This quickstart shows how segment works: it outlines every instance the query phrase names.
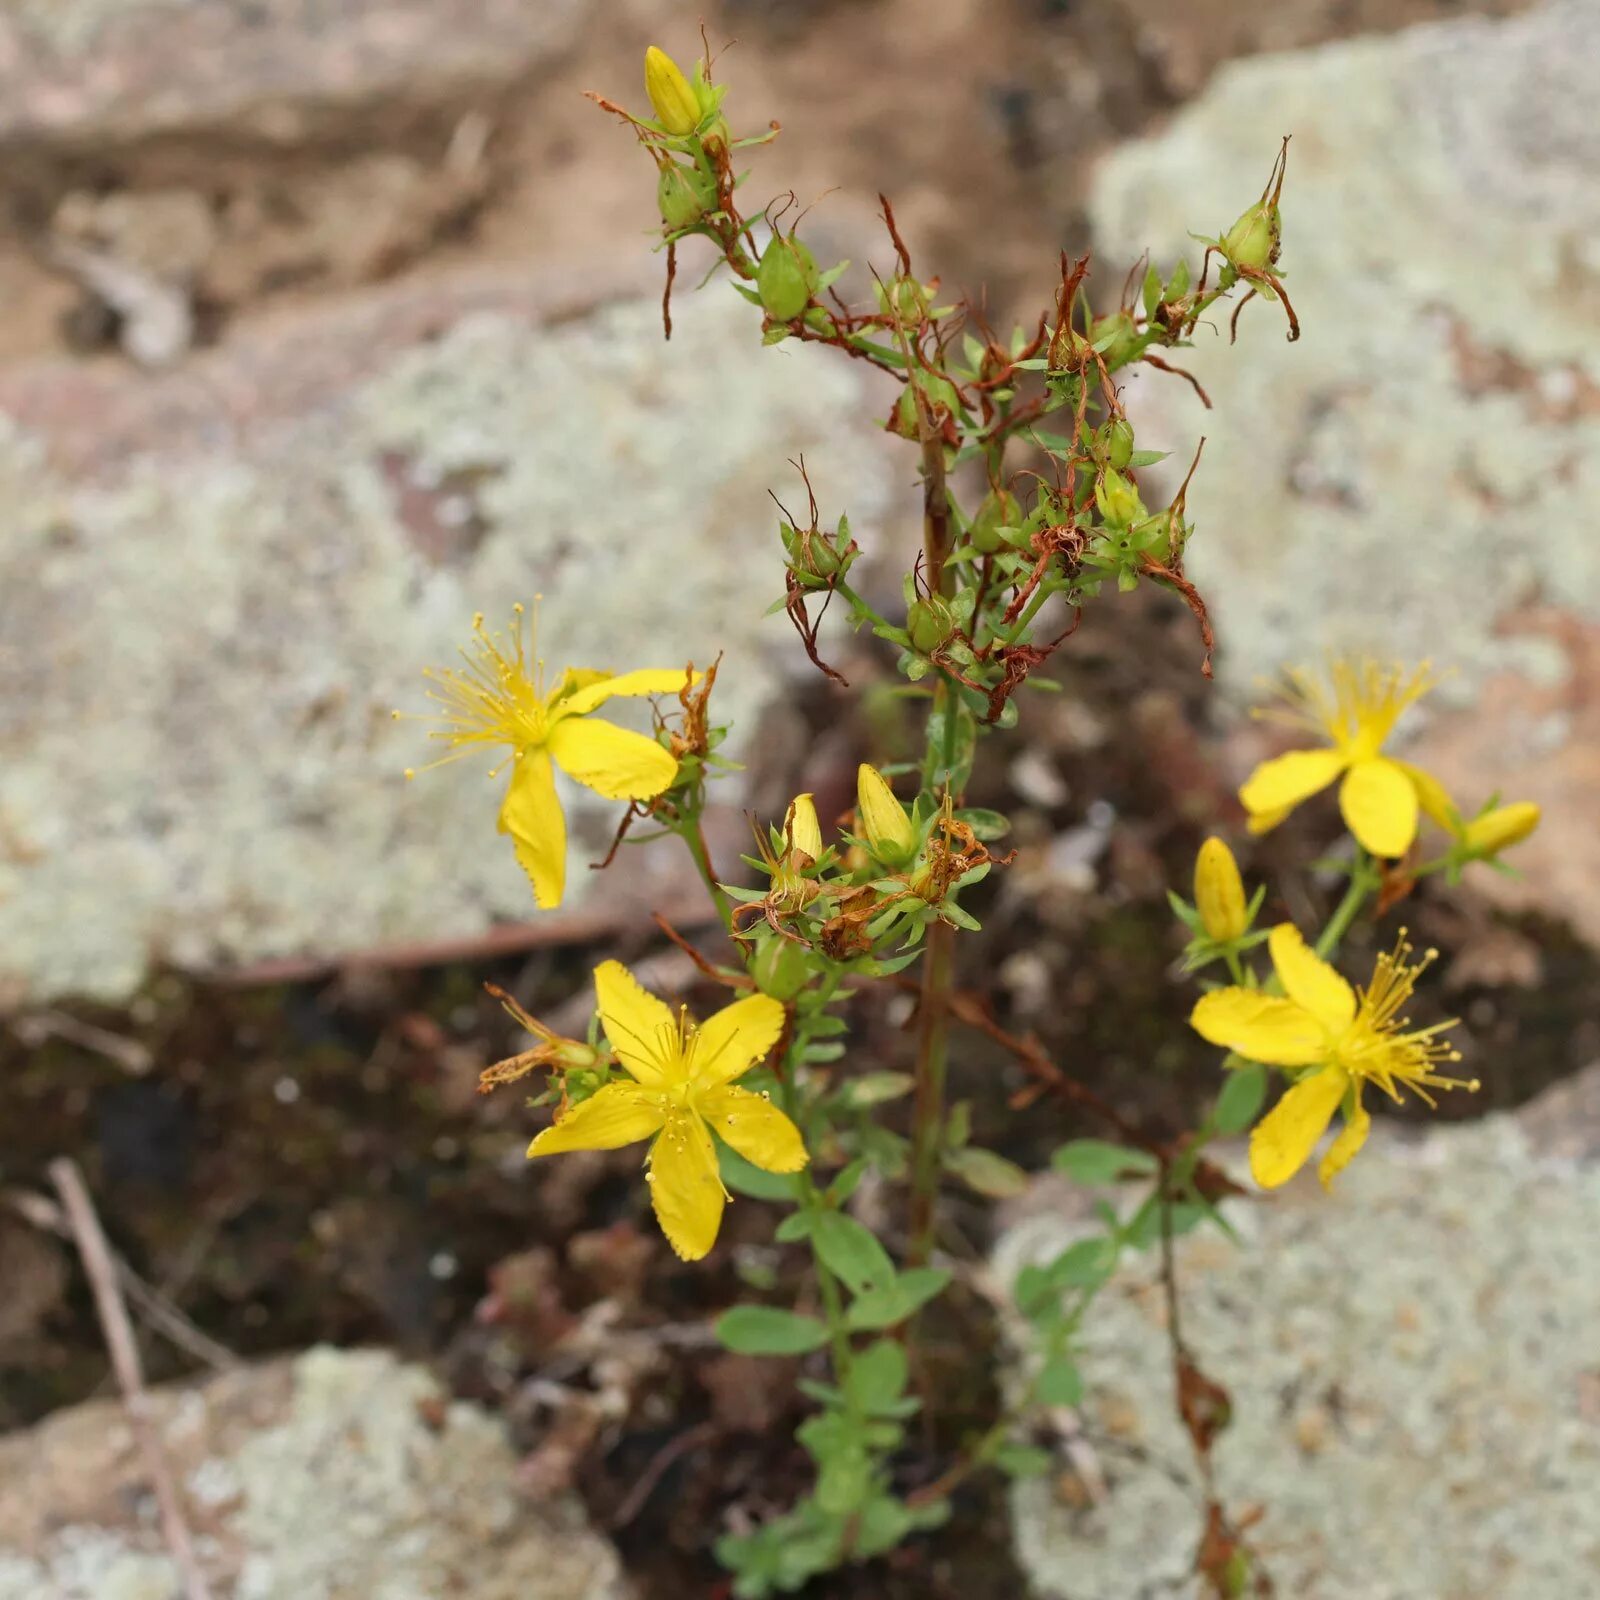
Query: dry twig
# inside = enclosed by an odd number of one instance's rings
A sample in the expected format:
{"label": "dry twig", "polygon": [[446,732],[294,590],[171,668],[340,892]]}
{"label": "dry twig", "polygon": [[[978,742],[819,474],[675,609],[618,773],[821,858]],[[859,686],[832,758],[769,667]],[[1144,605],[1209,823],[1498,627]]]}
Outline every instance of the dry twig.
{"label": "dry twig", "polygon": [[211,1591],[200,1568],[171,1469],[165,1455],[144,1384],[138,1350],[119,1288],[115,1263],[79,1169],[69,1157],[53,1160],[49,1169],[92,1288],[98,1314],[128,1417],[157,1496],[164,1539],[181,1577],[185,1600],[211,1600]]}

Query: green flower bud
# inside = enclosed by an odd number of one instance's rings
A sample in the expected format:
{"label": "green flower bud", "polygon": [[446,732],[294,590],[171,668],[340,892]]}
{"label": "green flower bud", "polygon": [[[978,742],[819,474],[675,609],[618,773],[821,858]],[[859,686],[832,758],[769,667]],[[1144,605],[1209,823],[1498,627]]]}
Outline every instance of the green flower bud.
{"label": "green flower bud", "polygon": [[764,933],[758,938],[755,955],[750,965],[751,975],[762,993],[783,1002],[793,999],[805,986],[809,977],[806,945],[769,933]]}
{"label": "green flower bud", "polygon": [[762,255],[758,267],[756,287],[763,307],[771,317],[782,322],[794,321],[805,310],[821,277],[814,258],[808,248],[794,237],[775,233]]}
{"label": "green flower bud", "polygon": [[930,653],[946,642],[955,631],[956,622],[949,604],[942,596],[934,595],[914,601],[908,610],[907,629],[913,648],[924,654]]}
{"label": "green flower bud", "polygon": [[1116,468],[1106,467],[1095,486],[1094,499],[1103,519],[1112,526],[1125,527],[1146,516],[1146,510],[1135,486]]}
{"label": "green flower bud", "polygon": [[995,554],[1006,542],[1005,531],[1016,527],[1024,519],[1014,496],[1002,489],[991,489],[980,506],[969,531],[970,542],[983,554]]}
{"label": "green flower bud", "polygon": [[663,220],[669,230],[675,231],[692,225],[715,207],[717,197],[715,180],[697,167],[688,168],[669,162],[661,166],[658,182],[658,206]]}

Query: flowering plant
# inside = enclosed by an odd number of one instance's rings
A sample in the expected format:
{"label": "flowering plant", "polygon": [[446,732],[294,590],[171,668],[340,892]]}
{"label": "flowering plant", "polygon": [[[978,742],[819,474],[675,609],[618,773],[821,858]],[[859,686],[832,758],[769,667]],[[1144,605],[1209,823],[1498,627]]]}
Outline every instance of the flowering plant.
{"label": "flowering plant", "polygon": [[[644,1144],[643,1175],[661,1230],[686,1262],[713,1251],[730,1194],[784,1206],[775,1239],[804,1249],[810,1268],[790,1305],[759,1296],[718,1319],[718,1338],[739,1353],[806,1358],[802,1390],[817,1406],[796,1437],[816,1468],[812,1490],[785,1513],[719,1543],[740,1597],[792,1591],[840,1564],[871,1559],[946,1517],[955,1485],[980,1469],[1027,1475],[1051,1465],[1029,1433],[1040,1408],[1076,1405],[1092,1379],[1075,1355],[1096,1295],[1128,1252],[1159,1248],[1169,1296],[1174,1236],[1221,1218],[1218,1200],[1242,1193],[1213,1146],[1250,1128],[1249,1171],[1264,1190],[1284,1183],[1307,1162],[1336,1115],[1343,1123],[1318,1169],[1330,1183],[1368,1138],[1367,1086],[1389,1097],[1476,1086],[1451,1076],[1450,1021],[1415,1025],[1400,1015],[1425,967],[1402,936],[1358,990],[1333,965],[1343,938],[1373,896],[1386,912],[1424,876],[1495,861],[1539,820],[1526,802],[1463,816],[1436,778],[1384,751],[1400,715],[1433,684],[1429,671],[1335,662],[1329,685],[1300,670],[1286,680],[1287,721],[1319,742],[1266,760],[1239,791],[1250,834],[1264,832],[1333,783],[1354,843],[1335,863],[1348,885],[1330,919],[1310,937],[1288,921],[1258,928],[1267,886],[1248,894],[1232,849],[1218,837],[1200,847],[1192,902],[1171,896],[1187,935],[1182,972],[1204,976],[1191,1024],[1226,1053],[1216,1103],[1200,1127],[1178,1139],[1150,1139],[955,983],[955,941],[979,931],[969,892],[1008,863],[1005,816],[967,804],[970,777],[1050,661],[1106,586],[1170,590],[1193,615],[1207,676],[1213,642],[1206,604],[1185,572],[1191,466],[1163,506],[1124,405],[1118,376],[1140,365],[1186,378],[1168,359],[1224,298],[1280,304],[1292,339],[1300,333],[1280,264],[1287,141],[1260,196],[1209,241],[1197,278],[1184,260],[1129,281],[1115,305],[1090,305],[1088,259],[1063,259],[1054,305],[1004,339],[917,274],[887,200],[881,212],[893,258],[857,307],[833,291],[848,263],[823,267],[797,231],[741,212],[735,155],[776,135],[735,136],[708,55],[688,74],[655,47],[645,57],[648,118],[599,100],[630,127],[656,169],[667,335],[678,250],[697,240],[758,315],[764,343],[818,343],[878,369],[898,387],[883,426],[914,451],[921,479],[922,547],[890,612],[851,585],[859,550],[845,517],[780,520],[784,610],[811,661],[843,692],[849,685],[822,656],[815,611],[837,599],[853,627],[877,639],[926,715],[921,760],[905,770],[860,766],[855,808],[836,822],[801,792],[743,859],[758,881],[714,866],[701,824],[725,729],[711,720],[716,668],[570,669],[547,686],[520,608],[508,640],[477,624],[466,667],[434,677],[447,756],[495,746],[512,768],[498,818],[542,908],[561,901],[567,848],[556,771],[616,801],[686,844],[726,935],[715,958],[693,952],[702,973],[734,997],[702,1023],[647,992],[613,960],[595,970],[596,1012],[587,1040],[566,1039],[507,1001],[540,1043],[484,1075],[494,1084],[545,1071],[556,1120],[531,1140],[530,1157]],[[1035,1358],[1008,1398],[937,1475],[908,1483],[896,1461],[909,1420],[939,1400],[912,1376],[921,1315],[953,1279],[938,1203],[949,1181],[991,1197],[1016,1193],[1028,1177],[1003,1154],[973,1144],[967,1108],[946,1099],[947,1056],[953,1028],[974,1028],[1013,1054],[1035,1084],[1112,1134],[1064,1143],[1053,1164],[1085,1185],[1118,1185],[1125,1204],[1100,1206],[1098,1228],[1016,1281],[1014,1315],[1030,1328]],[[1194,1570],[1217,1596],[1268,1591],[1244,1522],[1210,1496]],[[878,986],[916,994],[910,1070],[851,1051],[847,1003]],[[1182,1342],[1174,1297],[1169,1318],[1175,1403],[1203,1465],[1227,1419],[1227,1396]],[[593,715],[617,696],[655,697],[655,733],[632,733]],[[904,1187],[892,1221],[869,1226],[859,1195]],[[1443,853],[1416,860],[1423,819],[1444,831]],[[1284,1092],[1263,1116],[1275,1073]]]}

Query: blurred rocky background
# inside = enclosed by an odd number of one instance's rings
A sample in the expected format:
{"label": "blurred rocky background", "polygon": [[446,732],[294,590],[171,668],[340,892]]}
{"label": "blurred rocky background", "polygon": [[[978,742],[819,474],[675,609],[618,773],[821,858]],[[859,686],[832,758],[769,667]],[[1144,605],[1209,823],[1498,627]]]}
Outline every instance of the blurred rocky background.
{"label": "blurred rocky background", "polygon": [[[888,585],[916,515],[909,458],[866,426],[888,403],[868,374],[758,341],[748,306],[683,262],[671,343],[662,342],[650,164],[581,90],[638,102],[644,45],[693,54],[701,11],[645,0],[0,0],[0,1190],[0,1424],[18,1426],[99,1392],[107,1365],[73,1258],[29,1205],[51,1156],[80,1157],[128,1262],[232,1361],[329,1342],[395,1345],[490,1410],[403,1432],[416,1507],[447,1501],[469,1470],[608,1525],[645,1600],[706,1584],[705,1533],[745,1482],[782,1473],[789,1399],[704,1343],[703,1319],[773,1254],[763,1219],[737,1207],[725,1264],[688,1279],[643,1232],[625,1166],[587,1156],[533,1178],[520,1161],[530,1114],[474,1095],[476,1073],[515,1037],[478,985],[493,976],[541,1010],[560,1009],[600,948],[647,960],[668,988],[694,973],[650,941],[649,909],[693,917],[681,862],[640,852],[543,921],[491,828],[496,796],[470,762],[403,783],[421,757],[419,668],[448,661],[472,619],[541,593],[540,633],[552,658],[622,667],[726,656],[717,694],[748,770],[728,788],[718,849],[739,849],[742,806],[842,788],[857,758],[894,749],[892,711],[847,720],[766,604],[780,592],[772,490],[793,503],[802,451],[827,517],[842,511]],[[1163,895],[1206,828],[1237,826],[1230,790],[1263,747],[1243,711],[1258,675],[1338,646],[1434,660],[1450,673],[1412,748],[1453,784],[1545,806],[1521,872],[1417,905],[1487,1090],[1465,1114],[1513,1108],[1550,1086],[1572,1128],[1600,1122],[1576,1074],[1599,1058],[1600,827],[1600,135],[1590,109],[1600,18],[1595,0],[707,0],[737,119],[784,124],[752,182],[814,202],[807,237],[836,258],[884,259],[875,195],[888,193],[922,270],[978,294],[998,325],[1047,302],[1059,252],[1094,246],[1099,305],[1147,246],[1168,260],[1256,196],[1286,132],[1285,263],[1306,336],[1291,346],[1270,306],[1191,352],[1215,411],[1157,373],[1132,380],[1140,433],[1185,461],[1204,434],[1191,571],[1217,605],[1218,683],[1204,683],[1187,614],[1158,596],[1102,607],[1062,656],[1063,696],[1035,701],[992,799],[1018,813],[1019,859],[983,913],[999,1003],[1144,1120],[1177,1125],[1214,1070],[1184,1039]],[[193,1409],[192,1475],[227,1488],[208,1557],[240,1596],[340,1595],[332,1563],[285,1563],[280,1523],[228,1495],[310,1406],[428,1408],[414,1369],[306,1359],[217,1378]],[[1429,1253],[1480,1249],[1461,1211],[1491,1171],[1504,1230],[1555,1228],[1527,1281],[1550,1292],[1592,1231],[1594,1138],[1554,1146],[1502,1126],[1440,1133],[1371,1203],[1414,1228],[1383,1294],[1422,1295]],[[1399,1491],[1353,1527],[1299,1495],[1272,1536],[1331,1553],[1293,1568],[1295,1594],[1427,1600],[1582,1594],[1600,1581],[1578,1541],[1515,1568],[1516,1526],[1433,1590],[1422,1558],[1362,1587],[1416,1510]],[[0,1595],[162,1596],[161,1541],[104,1450],[64,1533],[44,1512],[0,1520]],[[1364,1371],[1361,1407],[1398,1407],[1408,1365],[1447,1365],[1411,1405],[1403,1458],[1423,1478],[1451,1451],[1498,1451],[1492,1350],[1427,1327],[1413,1356]],[[1141,1542],[1108,1546],[1092,1472],[1022,1506],[1018,1547],[1042,1594],[1097,1600],[1139,1590]],[[1570,1319],[1552,1321],[1553,1377],[1516,1392],[1551,1451],[1525,1463],[1528,1484],[1597,1485],[1595,1370]],[[1016,1594],[1003,1505],[975,1501],[906,1593]],[[1252,1435],[1275,1461],[1363,1471],[1328,1382]],[[1099,1417],[1107,1471],[1142,1515],[1170,1522],[1155,1444]],[[519,1593],[610,1594],[617,1579],[596,1537],[571,1535],[573,1577]],[[487,1596],[468,1522],[439,1527],[441,1572]],[[0,1475],[96,1434],[68,1414],[0,1460]],[[486,1489],[484,1562],[539,1571]],[[1369,1336],[1373,1307],[1313,1303],[1304,1338]],[[143,1331],[156,1377],[190,1374],[214,1347]],[[1341,1213],[1276,1221],[1271,1250],[1318,1251]],[[1027,1161],[1073,1130],[995,1123],[984,1138]],[[575,848],[598,860],[615,820],[602,808],[574,812]],[[1429,1160],[1450,1175],[1437,1203],[1408,1200]],[[1464,1465],[1458,1504],[1478,1505],[1493,1476]],[[1142,1348],[1133,1284],[1116,1360]],[[1257,864],[1303,857],[1293,835],[1261,845]],[[867,1041],[899,1048],[889,1015],[865,1019]]]}

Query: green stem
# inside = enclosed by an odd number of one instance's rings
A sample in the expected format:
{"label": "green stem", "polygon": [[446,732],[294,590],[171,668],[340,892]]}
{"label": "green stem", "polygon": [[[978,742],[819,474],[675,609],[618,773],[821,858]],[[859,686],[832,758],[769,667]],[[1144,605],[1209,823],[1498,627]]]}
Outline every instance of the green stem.
{"label": "green stem", "polygon": [[732,936],[735,930],[733,915],[733,903],[716,878],[701,824],[701,812],[697,807],[674,827],[682,838],[706,887],[726,931]]}
{"label": "green stem", "polygon": [[1314,948],[1319,957],[1326,959],[1333,955],[1367,898],[1379,882],[1365,856],[1358,856],[1344,895],[1319,937]]}

